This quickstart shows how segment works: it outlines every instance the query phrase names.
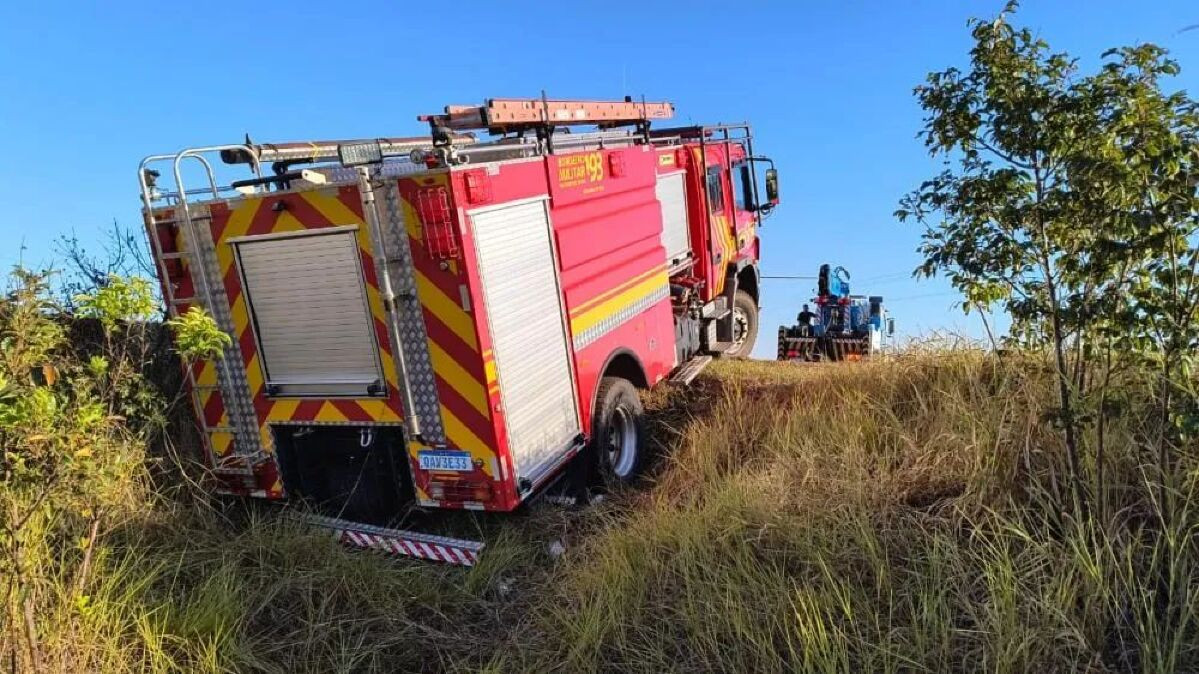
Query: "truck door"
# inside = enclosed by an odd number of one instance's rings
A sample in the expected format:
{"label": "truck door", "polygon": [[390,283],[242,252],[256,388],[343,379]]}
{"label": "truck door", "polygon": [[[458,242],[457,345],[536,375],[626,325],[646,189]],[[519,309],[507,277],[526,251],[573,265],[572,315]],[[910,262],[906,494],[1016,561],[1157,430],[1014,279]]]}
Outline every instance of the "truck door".
{"label": "truck door", "polygon": [[707,275],[707,288],[706,299],[711,299],[723,293],[726,274],[725,270],[727,265],[735,256],[735,247],[732,234],[730,201],[728,197],[727,168],[720,163],[712,163],[706,168],[705,180],[708,208],[708,221],[709,267]]}
{"label": "truck door", "polygon": [[730,170],[733,199],[733,210],[736,251],[742,251],[755,240],[757,220],[753,176],[749,162],[744,160],[733,162]]}

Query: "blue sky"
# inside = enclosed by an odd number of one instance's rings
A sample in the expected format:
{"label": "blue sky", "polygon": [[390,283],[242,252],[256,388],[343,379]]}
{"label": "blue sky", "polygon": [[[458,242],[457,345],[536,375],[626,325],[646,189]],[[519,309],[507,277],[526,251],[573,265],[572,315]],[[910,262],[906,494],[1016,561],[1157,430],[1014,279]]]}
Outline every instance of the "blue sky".
{"label": "blue sky", "polygon": [[[856,292],[885,295],[905,335],[948,329],[981,336],[981,324],[953,308],[955,297],[942,282],[910,280],[920,231],[891,217],[899,197],[937,169],[914,136],[922,118],[910,92],[928,71],[964,62],[969,45],[966,19],[995,14],[1001,1],[842,2],[515,3],[309,3],[298,0],[287,3],[3,3],[0,7],[0,132],[4,160],[0,164],[0,265],[50,263],[54,238],[73,229],[86,241],[113,221],[138,224],[135,167],[142,156],[189,146],[239,141],[247,132],[260,141],[409,135],[425,131],[414,117],[452,103],[477,102],[488,96],[536,96],[543,88],[556,97],[617,98],[627,93],[675,102],[680,122],[750,121],[755,127],[757,149],[778,161],[784,202],[762,232],[765,275],[813,275],[821,261],[843,265],[853,272]],[[1183,0],[1149,3],[1029,0],[1018,17],[1052,43],[1093,65],[1106,47],[1148,40],[1165,45],[1184,66],[1177,88],[1199,89],[1199,30],[1178,31],[1199,22],[1199,5]],[[809,281],[767,281],[760,355],[773,356],[773,334],[780,321],[790,322],[815,285]]]}

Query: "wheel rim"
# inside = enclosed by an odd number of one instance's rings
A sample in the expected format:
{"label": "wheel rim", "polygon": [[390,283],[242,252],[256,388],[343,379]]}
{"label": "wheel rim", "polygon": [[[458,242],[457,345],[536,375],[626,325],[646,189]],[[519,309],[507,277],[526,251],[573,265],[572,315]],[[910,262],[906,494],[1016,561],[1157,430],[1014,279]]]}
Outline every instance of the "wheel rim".
{"label": "wheel rim", "polygon": [[612,417],[608,437],[607,453],[609,465],[616,476],[622,479],[630,475],[636,459],[637,447],[637,438],[636,425],[632,414],[623,407],[617,407]]}
{"label": "wheel rim", "polygon": [[740,352],[745,345],[749,331],[749,318],[747,313],[742,307],[734,307],[733,312],[733,347],[729,350],[732,352]]}

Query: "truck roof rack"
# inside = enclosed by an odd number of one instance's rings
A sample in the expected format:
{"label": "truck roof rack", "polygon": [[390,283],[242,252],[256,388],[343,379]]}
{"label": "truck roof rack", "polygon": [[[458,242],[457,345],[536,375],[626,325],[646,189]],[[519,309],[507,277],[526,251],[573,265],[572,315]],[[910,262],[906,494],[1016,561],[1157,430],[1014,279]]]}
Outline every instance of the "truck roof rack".
{"label": "truck roof rack", "polygon": [[[252,143],[248,137],[243,147],[223,150],[219,154],[225,164],[259,164],[283,162],[314,162],[338,158],[338,146],[343,145],[377,142],[384,156],[406,155],[413,150],[430,148],[435,144],[427,135],[416,137],[384,138],[356,140],[319,140],[283,143]],[[458,146],[469,146],[477,141],[473,134],[455,134],[452,139],[453,143]]]}
{"label": "truck roof rack", "polygon": [[447,105],[442,114],[420,115],[417,120],[428,122],[434,127],[451,131],[485,129],[492,133],[501,133],[545,126],[585,125],[614,126],[634,124],[673,117],[675,107],[669,102],[635,101],[630,97],[617,101],[549,99],[543,98],[490,98],[482,105]]}

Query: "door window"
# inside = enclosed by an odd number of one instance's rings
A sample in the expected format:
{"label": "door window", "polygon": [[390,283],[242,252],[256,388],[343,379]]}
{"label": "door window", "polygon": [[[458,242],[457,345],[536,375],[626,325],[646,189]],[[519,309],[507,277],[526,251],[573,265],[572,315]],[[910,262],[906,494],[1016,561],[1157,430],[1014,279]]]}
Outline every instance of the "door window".
{"label": "door window", "polygon": [[714,166],[707,169],[707,190],[710,210],[714,213],[719,213],[724,211],[724,194],[722,180],[722,175],[723,171],[722,167]]}

